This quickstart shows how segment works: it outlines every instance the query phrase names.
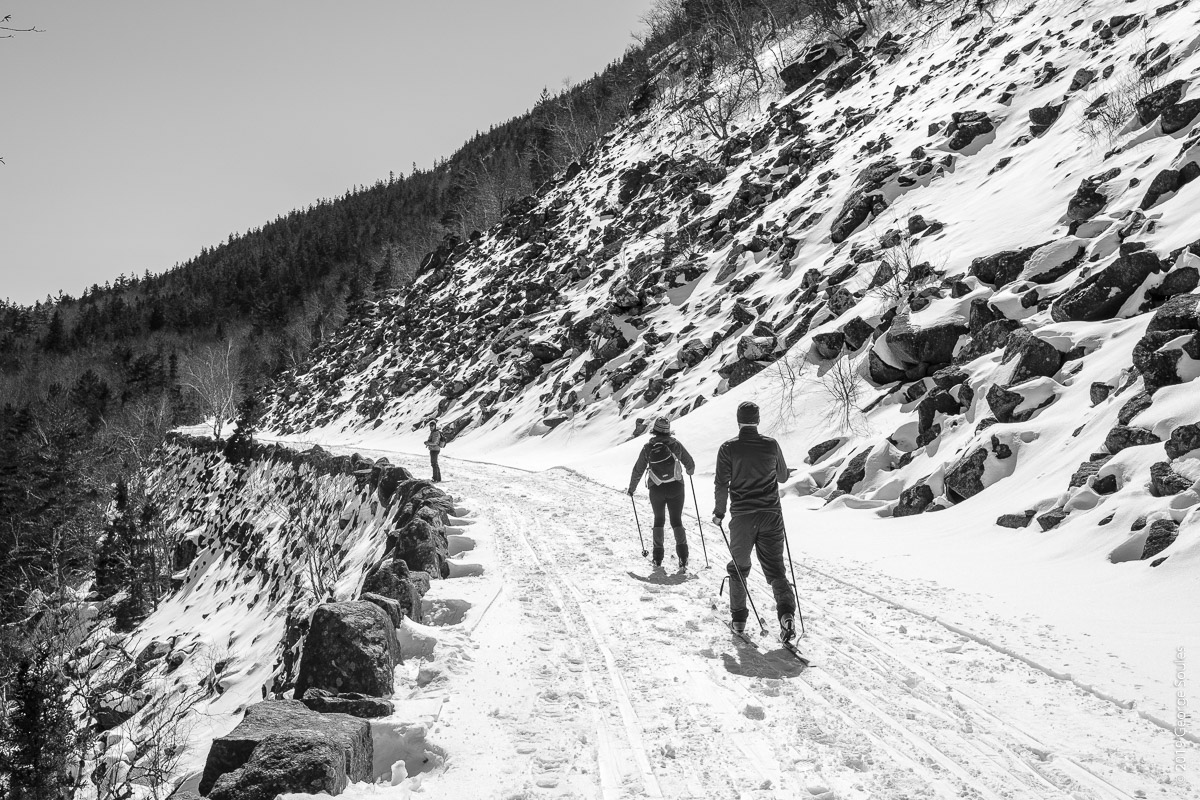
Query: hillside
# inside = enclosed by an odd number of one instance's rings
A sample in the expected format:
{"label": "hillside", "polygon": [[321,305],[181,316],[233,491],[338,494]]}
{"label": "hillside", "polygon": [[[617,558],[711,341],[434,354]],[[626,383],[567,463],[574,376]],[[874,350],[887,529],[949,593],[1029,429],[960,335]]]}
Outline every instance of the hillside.
{"label": "hillside", "polygon": [[[853,46],[822,42],[808,49],[807,83],[744,117],[728,139],[705,134],[665,101],[604,139],[593,153],[476,239],[443,242],[409,289],[376,304],[318,350],[311,365],[286,376],[274,393],[271,422],[282,431],[370,432],[370,441],[415,444],[425,421],[435,418],[455,431],[464,453],[570,447],[570,463],[638,436],[658,414],[678,420],[727,393],[773,408],[774,426],[797,453],[819,446],[791,491],[901,516],[965,503],[999,481],[1039,476],[1034,491],[1009,504],[1003,525],[1061,530],[1109,526],[1093,546],[1122,559],[1162,551],[1195,503],[1194,407],[1197,257],[1191,178],[1197,173],[1192,9],[1179,3],[1145,14],[1121,13],[1127,4],[1088,4],[1054,15],[1037,5],[987,20],[964,18],[924,36],[896,20]],[[658,95],[694,104],[680,71],[659,77]],[[1167,555],[1195,558],[1195,532],[1186,524]]]}

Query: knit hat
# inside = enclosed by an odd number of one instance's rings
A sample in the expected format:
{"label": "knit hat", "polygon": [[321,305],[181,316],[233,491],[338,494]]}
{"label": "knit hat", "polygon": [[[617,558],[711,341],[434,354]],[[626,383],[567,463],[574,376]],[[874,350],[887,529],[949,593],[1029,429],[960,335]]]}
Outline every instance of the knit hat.
{"label": "knit hat", "polygon": [[742,403],[738,406],[736,419],[739,425],[757,425],[760,420],[759,408],[755,403],[747,401]]}
{"label": "knit hat", "polygon": [[670,434],[670,421],[665,417],[658,417],[653,424],[652,432],[656,434]]}

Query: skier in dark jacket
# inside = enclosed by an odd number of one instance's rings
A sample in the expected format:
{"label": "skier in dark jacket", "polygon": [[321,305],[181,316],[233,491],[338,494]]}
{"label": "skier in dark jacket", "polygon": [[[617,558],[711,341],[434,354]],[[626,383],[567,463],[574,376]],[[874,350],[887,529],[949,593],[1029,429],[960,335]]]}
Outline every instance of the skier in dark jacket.
{"label": "skier in dark jacket", "polygon": [[738,436],[723,443],[719,449],[716,466],[714,523],[721,524],[730,500],[729,541],[732,559],[728,565],[731,619],[734,630],[743,632],[748,615],[746,594],[742,579],[748,580],[752,550],[756,552],[765,577],[773,592],[782,638],[786,642],[794,638],[795,596],[785,574],[784,553],[786,533],[783,522],[778,486],[788,478],[789,470],[779,445],[775,440],[758,432],[759,410],[756,404],[746,401],[737,408]]}
{"label": "skier in dark jacket", "polygon": [[694,461],[684,446],[671,435],[669,420],[660,416],[653,424],[651,438],[643,447],[634,466],[628,490],[628,495],[633,496],[644,472],[649,468],[647,486],[653,513],[653,564],[661,567],[664,555],[664,528],[668,511],[675,540],[679,569],[684,570],[687,566],[689,551],[682,519],[682,512],[685,500],[683,468],[689,476],[694,473]]}
{"label": "skier in dark jacket", "polygon": [[443,435],[439,430],[435,420],[429,421],[429,435],[424,443],[429,451],[433,482],[441,482],[442,480],[438,459],[441,450],[445,443]]}

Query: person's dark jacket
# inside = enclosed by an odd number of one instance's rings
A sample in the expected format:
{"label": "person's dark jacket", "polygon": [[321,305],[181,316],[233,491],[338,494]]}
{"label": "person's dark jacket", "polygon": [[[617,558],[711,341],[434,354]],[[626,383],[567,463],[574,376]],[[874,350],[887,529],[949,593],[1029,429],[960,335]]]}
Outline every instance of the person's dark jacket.
{"label": "person's dark jacket", "polygon": [[781,511],[778,485],[786,481],[789,473],[781,448],[773,438],[760,434],[754,427],[742,427],[738,436],[722,444],[717,454],[715,485],[715,514],[720,517],[725,515],[727,501],[731,501],[731,513],[735,516],[762,511]]}
{"label": "person's dark jacket", "polygon": [[[669,435],[654,434],[641,450],[633,469],[629,486],[629,491],[632,495],[648,466],[650,449],[655,442],[665,439],[671,451],[682,464],[689,475],[694,473],[695,465],[693,458],[679,441]],[[651,479],[647,476],[647,488],[651,487]]]}

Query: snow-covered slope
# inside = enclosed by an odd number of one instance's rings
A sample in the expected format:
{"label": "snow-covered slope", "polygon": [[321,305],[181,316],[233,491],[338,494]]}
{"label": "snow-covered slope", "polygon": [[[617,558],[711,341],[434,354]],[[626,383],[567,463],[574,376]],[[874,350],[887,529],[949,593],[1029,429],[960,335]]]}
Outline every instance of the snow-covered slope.
{"label": "snow-covered slope", "polygon": [[1099,557],[1196,559],[1194,430],[1182,429],[1168,454],[1158,442],[1200,416],[1190,401],[1200,322],[1191,300],[1177,297],[1165,314],[1153,315],[1172,295],[1196,296],[1200,154],[1197,13],[1187,1],[1151,8],[1123,2],[1053,3],[960,20],[929,32],[905,18],[860,40],[816,80],[746,116],[734,137],[719,141],[683,127],[665,101],[597,144],[588,160],[524,201],[491,230],[466,242],[449,240],[429,259],[414,286],[356,320],[303,371],[284,380],[273,401],[273,422],[283,432],[323,431],[413,447],[422,423],[435,417],[458,433],[457,448],[484,458],[577,464],[641,433],[656,415],[679,419],[732,390],[774,410],[775,428],[795,453],[828,442],[794,490],[898,515],[966,503],[994,484],[1011,486],[1004,525],[1108,531],[1092,540]]}

